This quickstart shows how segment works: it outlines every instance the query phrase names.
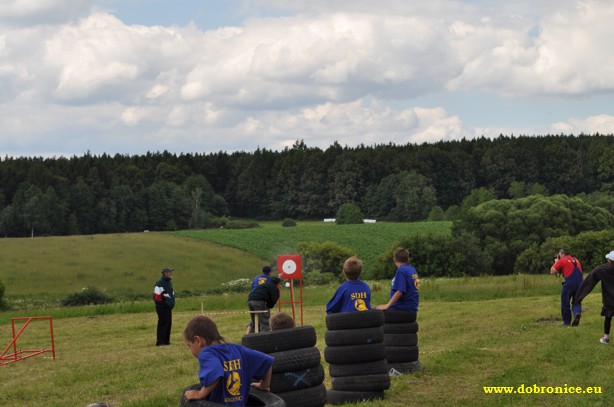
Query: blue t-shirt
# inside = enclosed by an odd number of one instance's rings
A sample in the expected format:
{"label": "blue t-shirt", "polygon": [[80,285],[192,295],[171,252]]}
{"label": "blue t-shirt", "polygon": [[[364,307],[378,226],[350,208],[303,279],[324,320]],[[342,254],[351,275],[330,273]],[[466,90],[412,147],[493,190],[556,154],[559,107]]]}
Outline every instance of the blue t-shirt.
{"label": "blue t-shirt", "polygon": [[262,379],[274,362],[274,358],[261,352],[250,349],[241,345],[231,344],[216,344],[203,348],[198,355],[199,369],[198,375],[201,385],[205,387],[210,385],[220,378],[220,382],[209,395],[207,400],[225,405],[240,406],[245,406],[248,400],[252,379]]}
{"label": "blue t-shirt", "polygon": [[251,291],[253,291],[255,287],[256,287],[270,281],[271,279],[271,275],[263,274],[260,275],[254,278],[251,288]]}
{"label": "blue t-shirt", "polygon": [[390,295],[391,299],[396,291],[400,291],[404,293],[395,304],[394,304],[388,309],[406,311],[417,314],[419,302],[419,286],[420,282],[416,269],[407,264],[402,264],[396,271],[395,276],[392,281],[392,285]]}
{"label": "blue t-shirt", "polygon": [[368,284],[360,280],[348,280],[339,286],[331,299],[327,304],[326,309],[326,313],[329,314],[341,312],[362,311],[371,309],[370,302],[371,291]]}

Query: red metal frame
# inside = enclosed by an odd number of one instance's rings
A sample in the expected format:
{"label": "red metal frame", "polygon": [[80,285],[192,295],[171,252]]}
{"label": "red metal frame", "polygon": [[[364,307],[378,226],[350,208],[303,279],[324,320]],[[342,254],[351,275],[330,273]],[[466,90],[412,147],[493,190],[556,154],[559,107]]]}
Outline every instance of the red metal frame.
{"label": "red metal frame", "polygon": [[[40,316],[38,317],[25,317],[11,318],[12,332],[13,338],[12,340],[0,356],[0,366],[2,366],[42,354],[51,352],[55,361],[55,352],[53,326],[51,316]],[[17,340],[33,320],[40,320],[45,319],[49,320],[49,324],[51,341],[51,349],[33,350],[17,350]],[[16,334],[15,327],[15,321],[27,321]],[[13,349],[13,353],[7,354],[11,346]],[[22,354],[26,354],[26,356],[21,356]]]}
{"label": "red metal frame", "polygon": [[[296,279],[287,279],[290,283],[290,301],[281,301],[281,289],[280,292],[280,299],[278,303],[278,311],[281,311],[281,304],[291,304],[292,310],[292,317],[296,322],[295,308],[295,304],[300,304],[300,326],[303,326],[303,292],[302,288],[303,286],[302,281],[302,277]],[[300,294],[299,301],[295,301],[294,292],[294,280],[299,280]]]}

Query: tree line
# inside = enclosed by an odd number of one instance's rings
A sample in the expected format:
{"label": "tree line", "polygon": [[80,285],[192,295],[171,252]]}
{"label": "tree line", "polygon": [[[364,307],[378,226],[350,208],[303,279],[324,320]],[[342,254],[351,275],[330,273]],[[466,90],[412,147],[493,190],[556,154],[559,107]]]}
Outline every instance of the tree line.
{"label": "tree line", "polygon": [[325,149],[309,147],[301,140],[280,151],[259,148],[251,152],[184,153],[150,152],[143,155],[93,155],[88,152],[82,156],[45,158],[41,157],[5,157],[0,160],[0,232],[4,236],[64,235],[216,227],[227,224],[231,218],[269,219],[316,219],[333,216],[343,203],[356,204],[366,217],[380,220],[413,221],[428,219],[457,219],[464,209],[492,199],[516,199],[537,194],[548,196],[560,194],[571,196],[582,195],[596,205],[609,206],[609,194],[614,190],[614,135],[594,135],[501,136],[495,139],[483,138],[432,143],[399,145],[389,144],[349,147],[335,143]]}

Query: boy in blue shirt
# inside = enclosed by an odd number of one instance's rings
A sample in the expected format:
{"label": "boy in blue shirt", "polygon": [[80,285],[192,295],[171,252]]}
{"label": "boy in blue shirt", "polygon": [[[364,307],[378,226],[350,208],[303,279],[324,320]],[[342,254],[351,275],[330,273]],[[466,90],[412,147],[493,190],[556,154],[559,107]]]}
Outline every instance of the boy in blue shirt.
{"label": "boy in blue shirt", "polygon": [[270,281],[271,279],[271,274],[272,270],[270,266],[264,266],[262,269],[262,274],[259,275],[254,278],[252,284],[250,292],[251,291],[252,291],[258,286]]}
{"label": "boy in blue shirt", "polygon": [[[250,349],[241,345],[228,344],[220,334],[216,325],[211,319],[203,315],[197,315],[188,322],[183,334],[185,342],[199,363],[199,380],[202,387],[199,391],[195,390],[185,390],[184,397],[188,400],[196,400],[205,399],[218,404],[237,406],[245,406],[247,402],[251,385],[263,391],[270,391],[270,383],[274,358],[261,352]],[[252,379],[261,380],[252,384]]]}
{"label": "boy in blue shirt", "polygon": [[352,256],[345,261],[343,271],[347,281],[340,285],[329,302],[327,303],[326,310],[327,314],[342,312],[363,311],[371,309],[370,301],[371,293],[369,285],[359,279],[362,269],[362,261],[355,256]]}
{"label": "boy in blue shirt", "polygon": [[375,308],[385,310],[397,310],[406,311],[416,315],[418,310],[419,300],[419,278],[417,272],[413,267],[409,265],[409,253],[407,249],[399,247],[393,251],[393,261],[397,268],[395,275],[392,281],[392,285],[390,293],[390,299],[388,303],[384,305],[380,305]]}

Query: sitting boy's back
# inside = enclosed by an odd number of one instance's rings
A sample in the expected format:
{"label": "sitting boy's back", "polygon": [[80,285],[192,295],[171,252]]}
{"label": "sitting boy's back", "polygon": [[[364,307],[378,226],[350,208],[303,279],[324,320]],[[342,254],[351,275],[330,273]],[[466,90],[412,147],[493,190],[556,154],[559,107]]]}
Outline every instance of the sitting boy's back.
{"label": "sitting boy's back", "polygon": [[370,301],[371,291],[369,285],[363,281],[359,280],[360,275],[362,271],[362,261],[355,256],[352,256],[345,261],[343,271],[347,281],[340,285],[329,302],[327,303],[326,312],[328,314],[342,312],[363,311],[371,309]]}

